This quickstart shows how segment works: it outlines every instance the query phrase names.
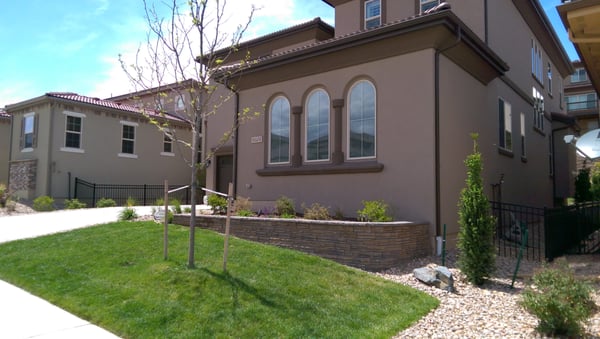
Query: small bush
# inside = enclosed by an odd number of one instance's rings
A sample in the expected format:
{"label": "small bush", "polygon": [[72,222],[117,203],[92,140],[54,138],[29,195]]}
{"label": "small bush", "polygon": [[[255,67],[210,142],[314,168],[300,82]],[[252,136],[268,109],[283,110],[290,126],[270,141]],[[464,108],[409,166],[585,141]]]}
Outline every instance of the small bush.
{"label": "small bush", "polygon": [[80,209],[85,208],[87,207],[86,203],[82,202],[81,202],[77,199],[73,199],[71,200],[65,200],[64,204],[66,209]]}
{"label": "small bush", "polygon": [[33,209],[36,211],[52,211],[55,209],[54,206],[54,199],[48,196],[41,196],[33,200]]}
{"label": "small bush", "polygon": [[171,210],[172,208],[173,213],[177,214],[181,214],[182,213],[181,202],[177,199],[173,199],[169,201],[169,202],[172,207]]}
{"label": "small bush", "polygon": [[126,206],[128,207],[132,207],[137,205],[137,204],[136,200],[132,197],[128,197],[126,201]]}
{"label": "small bush", "polygon": [[155,201],[154,205],[159,206],[164,206],[164,200],[163,198],[159,198]]}
{"label": "small bush", "polygon": [[378,200],[374,201],[362,201],[363,209],[357,211],[359,221],[374,222],[387,222],[392,221],[392,217],[389,214],[388,210],[389,206],[382,200]]}
{"label": "small bush", "polygon": [[295,214],[291,214],[286,213],[279,215],[280,218],[285,219],[294,219],[296,217]]}
{"label": "small bush", "polygon": [[238,196],[235,200],[233,204],[233,209],[236,213],[243,210],[248,211],[252,211],[252,203],[249,198]]}
{"label": "small bush", "polygon": [[5,184],[0,183],[0,208],[2,208],[6,207],[6,205],[8,198],[8,193],[7,188]]}
{"label": "small bush", "polygon": [[208,196],[208,204],[211,208],[214,214],[220,214],[225,213],[227,206],[227,202],[226,198],[223,197],[215,194],[212,194]]}
{"label": "small bush", "polygon": [[276,208],[277,212],[281,217],[290,216],[295,217],[296,211],[295,213],[294,201],[291,199],[285,196],[280,196],[276,201]]}
{"label": "small bush", "polygon": [[302,206],[304,210],[304,218],[314,220],[327,220],[331,219],[328,208],[318,203],[313,203],[310,207]]}
{"label": "small bush", "polygon": [[118,220],[121,221],[127,221],[136,219],[138,216],[134,208],[130,207],[126,207],[121,210],[118,216]]}
{"label": "small bush", "polygon": [[116,202],[112,199],[108,198],[102,198],[96,202],[96,207],[101,208],[110,207],[114,207],[116,206]]}
{"label": "small bush", "polygon": [[251,210],[246,210],[242,209],[235,212],[237,216],[246,217],[250,217],[255,216],[255,213]]}
{"label": "small bush", "polygon": [[566,261],[560,261],[558,268],[545,268],[533,276],[533,285],[523,292],[521,304],[527,311],[537,317],[539,321],[537,331],[543,334],[554,336],[563,336],[575,337],[583,334],[582,322],[591,316],[594,309],[594,304],[591,295],[591,287],[584,282],[576,279],[573,273],[568,267]]}
{"label": "small bush", "polygon": [[187,214],[191,213],[191,207],[185,207],[183,210],[183,212]]}
{"label": "small bush", "polygon": [[258,213],[258,216],[268,217],[274,215],[275,213],[275,209],[271,207],[265,206],[260,209]]}

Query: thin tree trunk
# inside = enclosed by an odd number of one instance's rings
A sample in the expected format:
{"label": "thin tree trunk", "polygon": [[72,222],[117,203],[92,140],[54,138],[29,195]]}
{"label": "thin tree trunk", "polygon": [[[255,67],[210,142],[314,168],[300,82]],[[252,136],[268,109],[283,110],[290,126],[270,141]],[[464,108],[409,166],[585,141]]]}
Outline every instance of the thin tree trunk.
{"label": "thin tree trunk", "polygon": [[195,268],[195,233],[197,193],[197,176],[198,154],[199,144],[198,146],[199,132],[199,115],[197,111],[194,115],[194,124],[192,142],[192,164],[191,193],[191,208],[189,240],[188,263],[188,268]]}

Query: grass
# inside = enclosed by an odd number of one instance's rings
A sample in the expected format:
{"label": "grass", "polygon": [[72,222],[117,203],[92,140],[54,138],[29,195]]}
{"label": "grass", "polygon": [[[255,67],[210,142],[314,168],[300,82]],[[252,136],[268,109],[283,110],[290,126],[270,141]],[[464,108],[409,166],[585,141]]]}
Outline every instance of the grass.
{"label": "grass", "polygon": [[162,259],[162,227],[152,222],[119,222],[33,239],[0,244],[0,278],[23,288],[51,302],[124,338],[185,338],[268,337],[389,338],[409,326],[438,305],[438,300],[418,291],[324,259],[294,251],[231,238],[227,273],[222,272],[223,237],[217,233],[198,229],[196,243],[197,269],[187,269],[187,245],[189,232],[187,228],[171,225],[169,230],[170,258],[166,261]]}

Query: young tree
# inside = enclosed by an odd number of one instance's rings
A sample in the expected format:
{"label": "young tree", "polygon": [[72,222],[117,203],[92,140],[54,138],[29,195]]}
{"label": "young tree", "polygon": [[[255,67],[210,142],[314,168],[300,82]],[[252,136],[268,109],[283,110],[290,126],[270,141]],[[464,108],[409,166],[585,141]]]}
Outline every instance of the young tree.
{"label": "young tree", "polygon": [[483,169],[482,158],[477,146],[478,134],[472,134],[474,146],[473,153],[466,158],[465,163],[467,170],[466,186],[461,192],[459,204],[459,220],[460,228],[458,240],[458,265],[469,281],[477,285],[483,284],[485,278],[490,276],[495,268],[495,254],[494,235],[495,219],[490,214],[490,208],[488,200],[484,194],[481,173]]}
{"label": "young tree", "polygon": [[[201,133],[209,116],[216,114],[219,108],[234,96],[233,88],[218,85],[214,80],[214,75],[232,71],[239,72],[249,65],[249,54],[242,60],[228,60],[235,52],[252,19],[255,9],[251,8],[245,21],[238,25],[233,33],[227,33],[228,18],[226,14],[227,0],[189,0],[180,5],[181,1],[174,0],[160,1],[160,9],[146,0],[143,0],[146,20],[149,28],[145,44],[138,49],[134,62],[130,64],[120,55],[120,60],[122,67],[137,90],[147,90],[154,89],[155,105],[146,109],[154,110],[158,107],[160,115],[166,115],[171,113],[164,110],[163,101],[169,97],[186,97],[184,113],[177,116],[187,121],[192,132],[192,142],[181,140],[165,121],[151,118],[152,114],[146,114],[150,121],[179,145],[190,146],[191,154],[189,161],[191,169],[191,212],[189,242],[188,267],[195,268],[195,224],[198,182],[198,174],[206,169],[208,161],[212,156],[212,152],[207,152],[206,145]],[[257,115],[248,109],[237,113],[239,118],[221,140],[221,144],[225,143],[245,116]]]}

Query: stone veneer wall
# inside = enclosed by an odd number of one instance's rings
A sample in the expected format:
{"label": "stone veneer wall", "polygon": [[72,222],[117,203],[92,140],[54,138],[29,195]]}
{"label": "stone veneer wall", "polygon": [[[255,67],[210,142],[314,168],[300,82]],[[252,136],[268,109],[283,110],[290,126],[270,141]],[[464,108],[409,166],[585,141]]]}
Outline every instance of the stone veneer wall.
{"label": "stone veneer wall", "polygon": [[36,190],[36,184],[37,159],[30,160],[12,161],[10,163],[9,179],[10,185],[9,190],[12,192],[23,191]]}
{"label": "stone veneer wall", "polygon": [[[249,240],[293,249],[320,256],[347,265],[371,271],[378,271],[396,266],[406,260],[431,254],[431,244],[429,232],[429,225],[425,223],[401,222],[376,223],[334,221],[318,221],[303,219],[256,218],[247,217],[231,217],[230,235]],[[224,233],[226,217],[222,216],[202,216],[197,216],[196,226]],[[175,215],[173,223],[189,226],[189,215]]]}

